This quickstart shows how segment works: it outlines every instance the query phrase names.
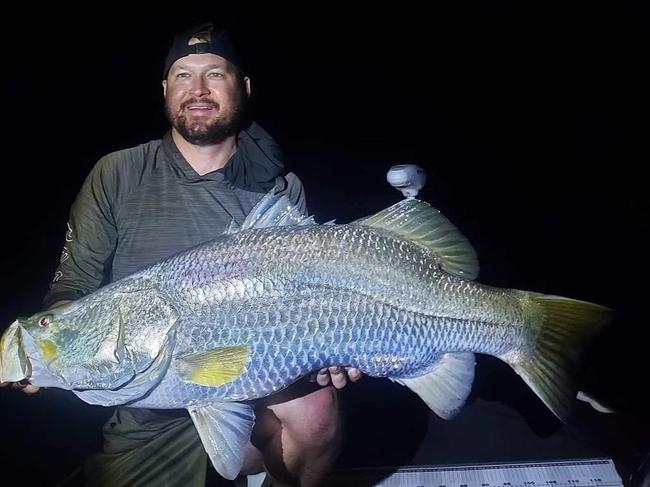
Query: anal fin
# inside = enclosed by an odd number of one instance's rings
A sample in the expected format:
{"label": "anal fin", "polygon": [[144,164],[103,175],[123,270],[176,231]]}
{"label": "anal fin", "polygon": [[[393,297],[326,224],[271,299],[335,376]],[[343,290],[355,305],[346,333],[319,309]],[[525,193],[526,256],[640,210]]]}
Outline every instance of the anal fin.
{"label": "anal fin", "polygon": [[444,419],[450,419],[456,415],[465,403],[471,391],[474,378],[475,360],[474,354],[469,352],[449,353],[443,355],[430,372],[419,377],[409,378],[391,378],[392,380],[409,388],[417,394],[436,414]]}

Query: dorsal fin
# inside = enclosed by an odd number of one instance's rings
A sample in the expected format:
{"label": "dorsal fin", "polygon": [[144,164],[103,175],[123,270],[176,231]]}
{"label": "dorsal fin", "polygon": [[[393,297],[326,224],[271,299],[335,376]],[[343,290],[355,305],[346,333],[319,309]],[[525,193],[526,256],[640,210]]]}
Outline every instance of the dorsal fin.
{"label": "dorsal fin", "polygon": [[401,201],[382,211],[371,216],[357,220],[353,224],[383,229],[429,249],[439,257],[442,269],[452,274],[468,279],[474,279],[478,276],[479,266],[476,253],[472,246],[460,231],[441,213],[427,203],[416,199],[410,198]]}
{"label": "dorsal fin", "polygon": [[260,228],[277,226],[296,225],[316,225],[313,216],[305,216],[295,204],[293,204],[285,194],[277,194],[272,191],[264,196],[251,211],[240,227],[233,219],[224,234],[230,234],[253,228]]}

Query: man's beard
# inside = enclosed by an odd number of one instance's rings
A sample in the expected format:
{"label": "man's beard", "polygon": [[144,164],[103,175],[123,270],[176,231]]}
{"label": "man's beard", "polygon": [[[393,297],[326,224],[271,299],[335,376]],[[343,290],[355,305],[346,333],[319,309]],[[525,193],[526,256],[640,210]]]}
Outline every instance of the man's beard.
{"label": "man's beard", "polygon": [[[172,114],[167,103],[165,105],[165,109],[168,120],[171,124],[185,140],[194,145],[202,146],[213,145],[221,143],[228,138],[236,134],[241,125],[244,118],[245,106],[244,96],[240,98],[233,103],[232,109],[220,114],[220,118],[210,121],[195,122],[190,124],[186,116],[182,114]],[[183,109],[192,104],[197,103],[205,104],[206,101],[193,99],[184,103],[182,107]],[[217,104],[211,102],[214,110],[220,109]]]}

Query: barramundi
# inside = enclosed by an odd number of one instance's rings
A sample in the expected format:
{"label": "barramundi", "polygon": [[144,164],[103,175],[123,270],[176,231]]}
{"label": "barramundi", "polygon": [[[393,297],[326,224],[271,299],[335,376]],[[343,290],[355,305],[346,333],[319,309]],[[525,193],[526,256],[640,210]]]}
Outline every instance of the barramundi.
{"label": "barramundi", "polygon": [[452,418],[462,407],[472,388],[476,353],[492,355],[508,363],[559,418],[566,419],[575,396],[575,376],[583,348],[609,320],[612,312],[603,306],[559,296],[488,286],[477,282],[478,258],[470,243],[444,215],[424,201],[409,197],[378,213],[347,224],[319,224],[293,207],[285,196],[268,193],[239,227],[233,223],[223,235],[170,257],[66,305],[16,320],[2,335],[0,377],[2,381],[28,380],[37,386],[67,389],[89,404],[167,409],[187,408],[216,471],[232,480],[239,472],[254,423],[254,400],[279,392],[310,372],[334,365],[359,368],[369,376],[388,378],[413,390],[439,417]]}

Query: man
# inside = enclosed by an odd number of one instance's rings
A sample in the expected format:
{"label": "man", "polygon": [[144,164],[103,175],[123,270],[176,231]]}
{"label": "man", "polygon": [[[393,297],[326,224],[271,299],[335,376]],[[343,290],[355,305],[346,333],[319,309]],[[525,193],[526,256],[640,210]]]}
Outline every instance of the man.
{"label": "man", "polygon": [[[205,24],[176,36],[165,62],[163,86],[167,116],[172,129],[161,139],[104,156],[91,171],[72,206],[61,261],[44,304],[53,307],[84,296],[104,284],[126,276],[171,255],[221,234],[233,218],[240,224],[264,193],[273,189],[283,191],[305,212],[305,197],[300,181],[294,174],[285,174],[277,145],[258,124],[246,122],[246,102],[251,92],[250,79],[241,71],[241,63],[226,32]],[[342,437],[336,390],[347,384],[346,370],[335,368],[317,373],[318,386],[306,380],[258,403],[256,424],[242,474],[261,472],[265,466],[278,485],[319,486],[336,457]],[[191,421],[185,412],[155,411],[119,407],[104,427],[104,452],[93,456],[86,465],[87,482],[97,485],[206,485],[206,455]],[[349,370],[350,379],[357,380],[361,375],[358,370]],[[34,392],[34,386],[23,386],[26,392]]]}

